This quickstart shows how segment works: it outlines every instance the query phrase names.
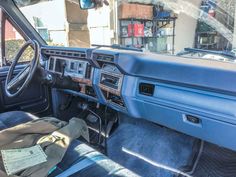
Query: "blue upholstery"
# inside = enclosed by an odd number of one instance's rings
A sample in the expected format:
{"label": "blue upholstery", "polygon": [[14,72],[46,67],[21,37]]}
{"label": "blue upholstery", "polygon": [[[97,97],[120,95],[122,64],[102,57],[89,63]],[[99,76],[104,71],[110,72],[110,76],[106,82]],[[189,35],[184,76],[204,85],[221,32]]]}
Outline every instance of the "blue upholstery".
{"label": "blue upholstery", "polygon": [[29,113],[24,112],[20,111],[10,111],[12,112],[1,113],[0,116],[0,130],[1,130],[15,126],[22,123],[25,123],[31,120],[37,119],[37,117]]}
{"label": "blue upholstery", "polygon": [[[87,176],[92,177],[115,176],[137,176],[137,175],[109,159],[105,156],[87,145],[77,140],[74,140],[69,147],[62,161],[57,165],[55,169],[52,170],[49,176],[50,177],[56,176],[62,173],[71,169],[70,166],[77,165],[83,161],[94,160],[94,163],[91,163],[83,168],[82,168],[76,172],[70,173],[74,176]],[[12,127],[19,124],[27,122],[31,120],[37,119],[37,117],[31,114],[19,111],[9,112],[0,114],[0,130],[7,128]],[[97,160],[96,156],[100,156],[99,160]]]}

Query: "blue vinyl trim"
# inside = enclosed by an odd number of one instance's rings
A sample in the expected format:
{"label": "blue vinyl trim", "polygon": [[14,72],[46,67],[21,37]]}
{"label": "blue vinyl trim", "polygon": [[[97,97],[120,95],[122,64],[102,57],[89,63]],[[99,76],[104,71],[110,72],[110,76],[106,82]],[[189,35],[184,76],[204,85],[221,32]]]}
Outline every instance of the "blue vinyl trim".
{"label": "blue vinyl trim", "polygon": [[94,68],[93,77],[93,86],[97,95],[99,103],[104,104],[106,104],[106,99],[105,99],[101,90],[99,86],[101,71],[100,69]]}

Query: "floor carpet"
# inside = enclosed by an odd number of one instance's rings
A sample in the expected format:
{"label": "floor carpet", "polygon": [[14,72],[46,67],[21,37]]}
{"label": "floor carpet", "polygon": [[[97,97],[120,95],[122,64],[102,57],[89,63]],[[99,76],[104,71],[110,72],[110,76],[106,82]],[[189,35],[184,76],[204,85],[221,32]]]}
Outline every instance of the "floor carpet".
{"label": "floor carpet", "polygon": [[182,173],[178,170],[183,166],[186,165],[191,155],[192,149],[195,139],[191,137],[163,127],[141,119],[136,119],[122,116],[120,125],[119,126],[108,140],[107,145],[108,152],[108,156],[113,160],[133,171],[141,176],[146,177],[173,177],[176,173]]}

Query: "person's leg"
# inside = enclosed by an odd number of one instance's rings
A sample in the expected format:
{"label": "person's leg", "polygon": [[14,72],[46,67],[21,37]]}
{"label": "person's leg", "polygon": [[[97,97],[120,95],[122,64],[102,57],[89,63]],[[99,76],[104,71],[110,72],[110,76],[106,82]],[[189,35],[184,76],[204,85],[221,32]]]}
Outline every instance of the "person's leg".
{"label": "person's leg", "polygon": [[20,111],[12,111],[10,112],[1,113],[0,116],[0,130],[1,130],[15,126],[22,123],[25,123],[29,121],[37,119],[37,117],[29,113]]}

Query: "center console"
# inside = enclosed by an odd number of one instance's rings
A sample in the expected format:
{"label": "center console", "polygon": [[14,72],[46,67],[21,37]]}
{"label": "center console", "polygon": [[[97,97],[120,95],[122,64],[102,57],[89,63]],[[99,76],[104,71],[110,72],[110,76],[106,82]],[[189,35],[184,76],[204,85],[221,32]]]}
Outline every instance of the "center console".
{"label": "center console", "polygon": [[125,106],[121,95],[121,91],[123,79],[123,75],[115,65],[109,63],[104,63],[102,66],[101,70],[101,74],[100,79],[99,86],[106,100],[110,103],[124,108]]}

